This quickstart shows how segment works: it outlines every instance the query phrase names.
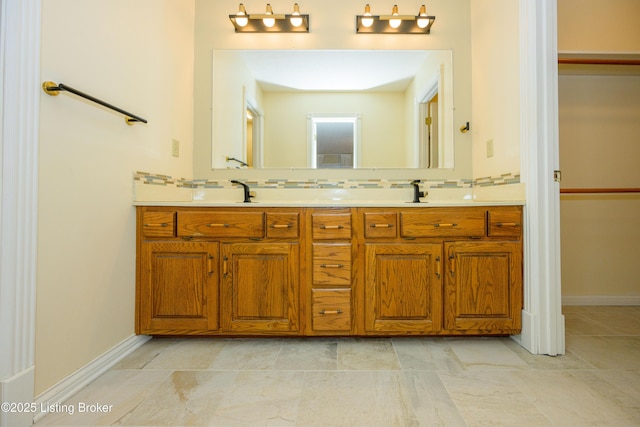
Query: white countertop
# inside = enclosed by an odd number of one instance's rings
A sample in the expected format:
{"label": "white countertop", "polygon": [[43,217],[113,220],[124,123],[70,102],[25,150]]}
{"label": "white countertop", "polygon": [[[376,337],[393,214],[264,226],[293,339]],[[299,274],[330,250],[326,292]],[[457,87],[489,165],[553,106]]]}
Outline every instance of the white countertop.
{"label": "white countertop", "polygon": [[226,189],[220,188],[182,188],[137,184],[134,189],[134,206],[223,207],[401,207],[406,208],[419,207],[524,205],[524,184],[507,185],[488,188],[446,188],[428,189],[428,195],[421,199],[421,203],[412,203],[413,195],[412,189],[403,188],[399,189],[299,189],[277,189],[261,188],[254,190],[256,194],[251,203],[243,203],[243,192],[241,188]]}

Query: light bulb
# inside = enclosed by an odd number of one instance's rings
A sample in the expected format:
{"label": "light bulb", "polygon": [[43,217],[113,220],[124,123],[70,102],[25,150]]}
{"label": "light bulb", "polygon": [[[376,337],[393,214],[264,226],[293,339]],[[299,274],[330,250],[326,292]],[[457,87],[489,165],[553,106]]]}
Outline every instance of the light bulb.
{"label": "light bulb", "polygon": [[[417,24],[419,28],[425,28],[427,27],[429,23],[429,19],[426,18],[426,5],[422,5],[420,8],[417,21]],[[424,17],[425,17],[425,18],[421,18]]]}
{"label": "light bulb", "polygon": [[295,27],[300,27],[298,26],[302,25],[303,20],[300,16],[299,6],[296,2],[294,5],[294,10],[290,19],[291,25]]}
{"label": "light bulb", "polygon": [[[275,19],[273,18],[263,18],[263,23],[265,26],[270,28],[274,26],[275,24]],[[270,4],[267,4],[266,9],[266,14],[268,15],[272,15],[273,13],[272,8]]]}
{"label": "light bulb", "polygon": [[366,3],[364,16],[361,20],[362,26],[367,28],[372,26],[373,22],[373,18],[371,17],[372,15],[370,11],[370,5]]}
{"label": "light bulb", "polygon": [[239,6],[239,10],[236,14],[235,22],[239,27],[243,27],[247,25],[248,23],[248,19],[244,5],[241,2]]}
{"label": "light bulb", "polygon": [[[390,27],[396,29],[400,26],[401,22],[401,20],[399,19],[390,19],[389,22]],[[395,16],[399,15],[398,10],[398,6],[396,5],[394,5],[392,11],[392,15]]]}

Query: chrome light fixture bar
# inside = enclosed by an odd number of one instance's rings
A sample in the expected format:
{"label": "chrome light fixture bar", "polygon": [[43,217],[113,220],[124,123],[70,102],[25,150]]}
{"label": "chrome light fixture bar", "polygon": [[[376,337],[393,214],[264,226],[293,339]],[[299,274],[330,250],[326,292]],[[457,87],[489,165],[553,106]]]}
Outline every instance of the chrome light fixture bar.
{"label": "chrome light fixture bar", "polygon": [[274,14],[271,5],[267,3],[265,13],[261,14],[247,14],[245,6],[240,2],[238,12],[234,14],[230,14],[229,18],[233,25],[236,33],[309,33],[309,15],[300,13],[299,5],[295,2],[292,14]]}
{"label": "chrome light fixture bar", "polygon": [[356,16],[356,32],[359,34],[430,34],[430,30],[435,20],[435,16],[427,15],[425,5],[421,6],[417,15],[400,15],[398,12],[398,6],[394,4],[391,15],[371,15],[369,3],[365,7],[365,14]]}

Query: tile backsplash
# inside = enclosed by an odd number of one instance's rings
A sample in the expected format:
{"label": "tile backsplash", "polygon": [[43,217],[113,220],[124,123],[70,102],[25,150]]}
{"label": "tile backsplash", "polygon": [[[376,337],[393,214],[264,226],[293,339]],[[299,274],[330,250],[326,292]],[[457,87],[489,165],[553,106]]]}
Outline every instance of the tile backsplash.
{"label": "tile backsplash", "polygon": [[[297,180],[268,178],[270,179],[241,180],[253,188],[286,189],[379,189],[411,188],[411,179],[363,179],[359,180],[349,179],[319,179]],[[485,177],[474,179],[459,179],[455,180],[447,179],[422,179],[421,188],[428,189],[454,189],[495,186],[520,183],[520,173],[508,173],[495,177]],[[168,186],[188,188],[234,188],[235,186],[227,179],[214,180],[210,179],[194,179],[176,178],[166,175],[138,171],[134,175],[134,181],[144,184],[163,186]]]}

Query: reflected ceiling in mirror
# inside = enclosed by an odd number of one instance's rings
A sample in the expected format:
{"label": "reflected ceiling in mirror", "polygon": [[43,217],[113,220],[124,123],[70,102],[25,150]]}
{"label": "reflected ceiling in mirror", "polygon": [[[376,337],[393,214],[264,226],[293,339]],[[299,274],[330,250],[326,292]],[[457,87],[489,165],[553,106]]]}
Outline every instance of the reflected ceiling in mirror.
{"label": "reflected ceiling in mirror", "polygon": [[[234,168],[241,165],[234,162],[227,162],[225,158],[237,158],[256,168],[312,168],[315,164],[313,118],[320,115],[324,117],[352,115],[360,118],[356,129],[358,145],[354,147],[354,168],[398,168],[453,167],[453,127],[452,52],[448,50],[426,51],[379,50],[216,50],[214,54],[213,79],[214,84],[212,168]],[[423,125],[427,114],[432,116],[431,125]]]}

